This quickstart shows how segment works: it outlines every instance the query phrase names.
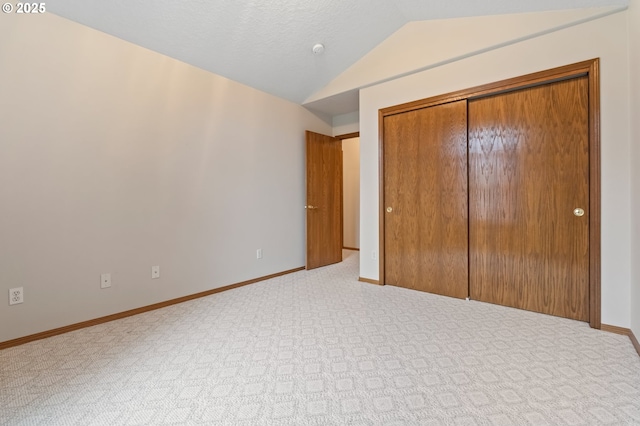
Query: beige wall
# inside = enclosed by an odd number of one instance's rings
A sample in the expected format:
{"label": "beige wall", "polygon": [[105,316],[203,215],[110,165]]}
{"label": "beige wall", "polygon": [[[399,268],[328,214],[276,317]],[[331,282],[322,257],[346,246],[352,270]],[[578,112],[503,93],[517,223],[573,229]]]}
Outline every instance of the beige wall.
{"label": "beige wall", "polygon": [[[363,89],[360,93],[361,185],[361,232],[360,273],[363,278],[378,279],[378,260],[373,259],[372,252],[378,253],[378,109],[454,91],[597,57],[601,58],[602,188],[602,319],[603,323],[625,327],[630,327],[630,230],[629,97],[629,78],[627,12],[620,12],[609,16],[487,51],[479,51],[469,57]],[[469,22],[462,39],[481,32],[484,27],[482,18]],[[446,50],[449,40],[442,39],[438,48]],[[532,15],[531,19],[541,19]]]}
{"label": "beige wall", "polygon": [[344,202],[343,211],[344,215],[343,236],[343,243],[344,247],[355,248],[359,248],[359,237],[360,199],[359,195],[360,191],[360,168],[359,145],[359,138],[343,139],[343,186]]}
{"label": "beige wall", "polygon": [[[206,72],[50,14],[27,17],[0,15],[0,337],[2,341],[294,268],[304,265],[305,212],[304,129],[330,134],[333,127],[300,106]],[[7,306],[8,288],[24,286],[25,304]],[[100,290],[99,277],[102,272],[112,273],[113,288]],[[150,280],[151,265],[161,266],[161,279]],[[263,260],[256,260],[257,248],[263,249]]]}
{"label": "beige wall", "polygon": [[540,12],[418,21],[409,22],[390,36],[324,87],[304,101],[312,105],[317,101],[328,102],[335,94],[340,99],[336,105],[342,107],[341,102],[347,102],[348,98],[341,95],[355,89],[364,88],[405,75],[436,67],[471,56],[483,51],[491,50],[566,27],[601,17],[625,9],[619,6],[611,7],[571,9]]}
{"label": "beige wall", "polygon": [[631,186],[632,208],[631,257],[632,270],[631,281],[631,327],[636,337],[640,340],[640,0],[631,0],[628,14],[629,34],[630,45],[629,46],[631,86],[630,94],[631,106],[630,113],[631,121],[631,160],[632,182]]}
{"label": "beige wall", "polygon": [[359,131],[359,112],[355,111],[350,113],[334,116],[332,120],[333,131],[333,135],[336,136],[354,133]]}

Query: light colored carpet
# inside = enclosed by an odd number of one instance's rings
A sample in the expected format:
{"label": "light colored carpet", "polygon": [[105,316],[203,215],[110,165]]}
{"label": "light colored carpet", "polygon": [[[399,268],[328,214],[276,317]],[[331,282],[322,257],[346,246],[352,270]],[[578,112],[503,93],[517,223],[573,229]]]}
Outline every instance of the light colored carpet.
{"label": "light colored carpet", "polygon": [[342,425],[522,425],[640,424],[640,360],[627,337],[590,329],[587,324],[473,301],[469,302],[388,286],[382,287],[357,282],[358,256],[351,251],[344,263],[316,270],[300,272],[145,314],[0,351],[0,425],[131,425],[135,424]]}

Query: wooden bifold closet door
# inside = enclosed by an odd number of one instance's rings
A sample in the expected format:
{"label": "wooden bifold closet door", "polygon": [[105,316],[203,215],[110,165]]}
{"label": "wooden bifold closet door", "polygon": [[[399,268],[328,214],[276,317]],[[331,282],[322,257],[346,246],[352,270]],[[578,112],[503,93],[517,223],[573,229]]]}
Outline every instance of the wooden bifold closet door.
{"label": "wooden bifold closet door", "polygon": [[469,101],[470,298],[478,300],[585,321],[589,319],[589,157],[588,78],[582,77]]}
{"label": "wooden bifold closet door", "polygon": [[459,101],[384,117],[384,137],[385,261],[385,283],[398,286],[455,297],[466,297],[468,292],[467,173],[467,101]]}
{"label": "wooden bifold closet door", "polygon": [[384,257],[381,272],[382,283],[444,295],[488,302],[584,321],[590,320],[590,142],[589,77],[584,74],[562,80],[468,97],[454,102],[439,103],[438,99],[429,103],[404,106],[382,110],[382,196],[381,213]]}

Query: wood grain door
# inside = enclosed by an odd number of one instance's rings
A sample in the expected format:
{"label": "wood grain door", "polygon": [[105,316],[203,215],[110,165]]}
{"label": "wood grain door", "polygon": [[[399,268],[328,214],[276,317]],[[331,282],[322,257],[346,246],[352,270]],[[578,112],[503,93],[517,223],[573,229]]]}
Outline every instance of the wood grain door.
{"label": "wood grain door", "polygon": [[384,283],[453,297],[464,298],[468,295],[467,139],[467,101],[459,101],[384,117],[383,130],[384,186]]}
{"label": "wood grain door", "polygon": [[307,254],[306,259],[306,268],[311,269],[335,263],[342,262],[342,213],[343,191],[342,140],[313,132],[306,131],[306,172],[307,186],[306,225],[307,232],[306,237]]}
{"label": "wood grain door", "polygon": [[589,101],[587,76],[469,101],[469,145],[470,291],[472,299],[585,321],[589,320]]}

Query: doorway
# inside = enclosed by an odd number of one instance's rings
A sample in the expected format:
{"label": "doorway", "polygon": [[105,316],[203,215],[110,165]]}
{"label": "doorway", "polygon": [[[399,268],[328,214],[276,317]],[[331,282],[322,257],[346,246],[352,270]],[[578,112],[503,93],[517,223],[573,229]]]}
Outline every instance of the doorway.
{"label": "doorway", "polygon": [[359,153],[360,145],[359,132],[346,135],[341,135],[336,137],[342,140],[343,158],[343,249],[358,251],[360,246],[359,240],[360,206],[360,158]]}
{"label": "doorway", "polygon": [[[355,173],[359,183],[359,158],[352,158],[354,154],[353,149],[349,150],[349,164],[345,167],[343,159],[343,146],[348,143],[351,149],[355,143],[359,148],[359,132],[340,135],[335,137],[306,131],[306,177],[307,181],[306,210],[306,269],[313,269],[342,261],[342,251],[345,246],[344,241],[344,219],[346,213],[352,219],[354,207],[357,205],[359,212],[359,201],[353,200],[354,190],[354,166],[358,169]],[[359,231],[359,216],[355,225],[351,219],[348,224],[349,237],[353,237],[354,227]],[[349,199],[345,202],[345,172],[348,172],[348,181],[349,187],[347,193]],[[355,193],[359,197],[359,185]],[[347,204],[347,212],[345,213],[345,204]],[[352,250],[356,247],[345,247]]]}

